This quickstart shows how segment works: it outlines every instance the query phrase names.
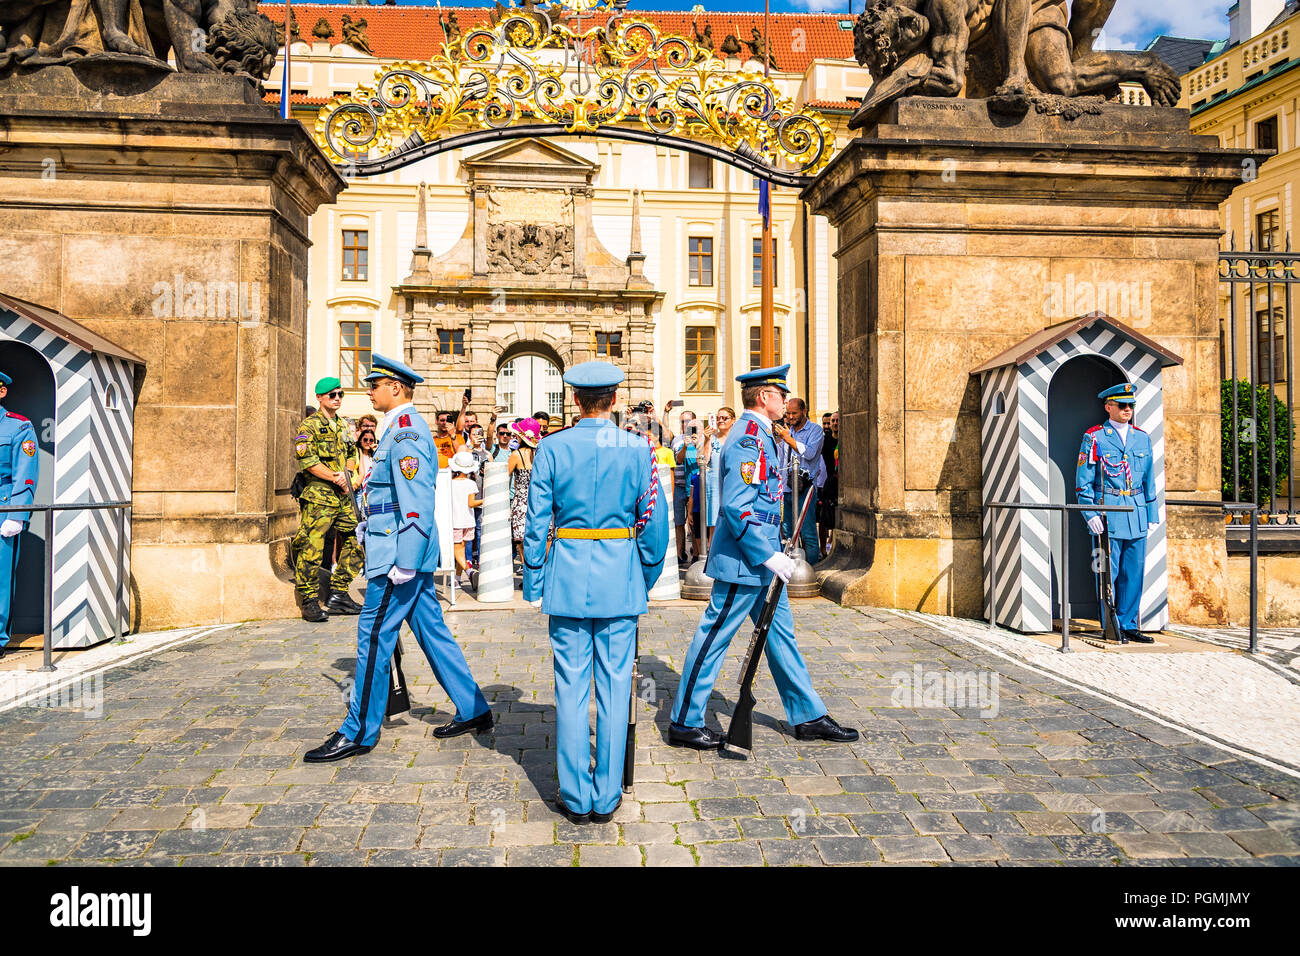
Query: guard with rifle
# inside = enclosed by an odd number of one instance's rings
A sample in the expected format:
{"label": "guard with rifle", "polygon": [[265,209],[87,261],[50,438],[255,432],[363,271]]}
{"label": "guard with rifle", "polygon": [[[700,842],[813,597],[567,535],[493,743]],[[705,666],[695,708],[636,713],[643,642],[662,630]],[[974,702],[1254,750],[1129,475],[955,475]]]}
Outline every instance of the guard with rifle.
{"label": "guard with rifle", "polygon": [[[780,530],[784,486],[771,425],[785,414],[788,366],[756,370],[738,376],[744,411],[729,433],[721,452],[719,514],[705,570],[714,582],[709,603],[686,656],[669,729],[669,744],[704,750],[721,748],[724,736],[704,726],[707,704],[731,639],[747,617],[759,623],[774,575],[787,584],[795,563],[782,549]],[[816,692],[795,640],[793,618],[782,586],[775,591],[764,649],[788,719],[799,740],[823,739],[847,743],[858,739],[858,731],[838,726]]]}
{"label": "guard with rifle", "polygon": [[[618,428],[610,417],[624,373],[610,362],[590,361],[576,365],[564,375],[564,382],[573,387],[582,416],[575,426],[552,433],[538,445],[531,475],[524,535],[524,598],[547,614],[554,659],[558,788],[555,809],[573,823],[609,822],[621,803],[624,781],[630,786],[634,758],[636,634],[638,617],[648,611],[647,593],[660,576],[668,544],[668,519],[652,446],[645,437]],[[595,767],[591,766],[589,704],[594,669],[597,709]]]}
{"label": "guard with rifle", "polygon": [[[319,409],[300,423],[294,441],[296,465],[305,483],[299,497],[301,505],[301,522],[293,542],[296,587],[301,600],[301,612],[303,620],[316,623],[328,620],[328,613],[357,614],[362,608],[348,596],[348,589],[362,567],[363,561],[360,547],[353,536],[358,523],[354,513],[355,504],[347,487],[347,472],[355,463],[356,453],[348,427],[337,414],[345,393],[337,377],[324,377],[314,386]],[[331,597],[324,607],[319,602],[319,575],[327,534],[332,526],[340,546],[340,554],[331,579]]]}
{"label": "guard with rifle", "polygon": [[1111,613],[1106,604],[1114,603],[1114,624],[1121,642],[1154,643],[1154,639],[1139,631],[1139,613],[1145,565],[1147,535],[1160,521],[1154,478],[1154,456],[1150,436],[1132,423],[1136,402],[1135,387],[1129,382],[1103,390],[1098,397],[1104,400],[1109,421],[1089,429],[1084,436],[1076,470],[1076,494],[1079,505],[1132,505],[1132,512],[1081,512],[1091,532],[1098,537],[1103,557],[1109,561],[1109,588],[1101,581],[1102,615],[1108,618]]}

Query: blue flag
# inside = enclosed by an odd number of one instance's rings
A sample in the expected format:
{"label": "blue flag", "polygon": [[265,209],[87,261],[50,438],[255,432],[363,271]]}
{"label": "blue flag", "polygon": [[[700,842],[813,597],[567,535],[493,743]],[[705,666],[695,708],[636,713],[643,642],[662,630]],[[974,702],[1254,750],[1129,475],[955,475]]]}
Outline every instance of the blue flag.
{"label": "blue flag", "polygon": [[285,7],[285,14],[286,18],[283,31],[284,51],[283,76],[280,98],[280,117],[287,120],[290,116],[290,62],[291,58],[290,43],[290,19],[292,15],[291,0],[287,0]]}
{"label": "blue flag", "polygon": [[769,225],[770,211],[769,182],[764,179],[759,181],[759,209],[763,225],[765,228]]}

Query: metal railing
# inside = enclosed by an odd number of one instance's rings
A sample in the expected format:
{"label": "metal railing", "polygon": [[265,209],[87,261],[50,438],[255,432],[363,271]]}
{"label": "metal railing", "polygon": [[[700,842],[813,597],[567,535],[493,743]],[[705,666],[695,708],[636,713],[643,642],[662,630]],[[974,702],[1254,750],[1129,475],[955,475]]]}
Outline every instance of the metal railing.
{"label": "metal railing", "polygon": [[[1056,511],[1062,513],[1061,558],[1061,603],[1062,643],[1059,649],[1062,653],[1069,653],[1070,618],[1069,581],[1069,513],[1073,511],[1106,512],[1133,512],[1134,506],[1122,506],[1046,504],[1027,504],[1015,502],[993,502],[984,506],[991,510],[1027,510]],[[1258,508],[1255,504],[1195,499],[1165,499],[1166,507],[1185,507],[1212,508],[1232,514],[1237,513],[1248,515],[1249,537],[1249,653],[1256,653],[1258,648]],[[996,519],[990,519],[991,531],[989,573],[989,630],[997,626],[997,558],[999,537]]]}
{"label": "metal railing", "polygon": [[[990,510],[1005,510],[1054,511],[1061,513],[1062,548],[1060,601],[1061,605],[1062,637],[1060,652],[1070,654],[1070,613],[1071,603],[1069,599],[1069,513],[1076,511],[1085,511],[1102,513],[1117,512],[1134,512],[1134,506],[1122,506],[1066,504],[1027,504],[1015,502],[993,502],[984,506]],[[990,629],[997,627],[997,546],[998,540],[997,523],[994,517],[990,522],[991,526],[990,584],[989,595],[990,608],[989,625]]]}
{"label": "metal railing", "polygon": [[[53,624],[53,561],[55,548],[54,531],[54,512],[117,510],[117,551],[114,626],[115,641],[121,643],[129,626],[123,627],[123,595],[125,552],[125,530],[127,514],[132,508],[132,502],[127,500],[102,503],[89,503],[18,506],[13,505],[0,507],[0,515],[12,513],[43,513],[45,520],[44,599],[44,619],[43,665],[38,672],[54,672],[57,668],[52,664]],[[124,613],[129,616],[129,596]]]}
{"label": "metal railing", "polygon": [[[1296,410],[1293,380],[1297,371],[1292,340],[1292,286],[1300,282],[1300,253],[1292,252],[1288,233],[1284,249],[1255,249],[1255,236],[1250,236],[1246,251],[1235,250],[1235,237],[1229,237],[1229,249],[1219,254],[1219,277],[1227,299],[1227,316],[1221,316],[1223,343],[1220,378],[1230,383],[1231,396],[1221,413],[1230,416],[1230,436],[1222,452],[1224,465],[1231,468],[1231,482],[1224,482],[1223,497],[1235,503],[1248,502],[1263,506],[1259,517],[1271,526],[1300,527],[1300,513],[1296,505],[1296,469],[1295,452]],[[1249,479],[1243,483],[1242,444],[1249,449]],[[1271,247],[1277,240],[1276,230],[1261,232],[1260,244]],[[1289,427],[1282,442],[1277,420],[1283,408]],[[1245,344],[1245,376],[1240,379],[1239,338]],[[1249,382],[1249,400],[1244,406],[1237,382]],[[1239,335],[1240,310],[1245,312],[1246,329]],[[1284,481],[1286,488],[1284,507],[1278,493]],[[1266,396],[1261,403],[1261,388]]]}

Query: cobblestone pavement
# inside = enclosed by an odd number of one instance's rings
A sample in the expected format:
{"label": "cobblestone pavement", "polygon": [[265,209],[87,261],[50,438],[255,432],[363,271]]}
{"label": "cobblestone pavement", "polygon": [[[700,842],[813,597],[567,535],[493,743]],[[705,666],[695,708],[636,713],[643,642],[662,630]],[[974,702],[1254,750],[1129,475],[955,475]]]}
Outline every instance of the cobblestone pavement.
{"label": "cobblestone pavement", "polygon": [[[449,705],[408,637],[406,664],[416,710],[387,726],[374,753],[339,764],[303,766],[300,755],[338,726],[356,648],[352,623],[265,622],[213,634],[109,672],[97,719],[69,709],[19,707],[0,716],[0,864],[99,863],[210,865],[448,864],[647,865],[930,863],[1300,863],[1300,781],[1054,681],[920,622],[882,611],[859,612],[814,600],[797,604],[798,633],[815,682],[835,717],[864,731],[855,746],[796,742],[785,727],[769,673],[761,670],[753,759],[742,760],[666,747],[666,711],[699,608],[656,608],[641,622],[641,671],[646,677],[637,752],[637,786],[609,825],[572,826],[544,802],[555,790],[551,665],[544,617],[531,611],[456,612],[448,617],[500,719],[495,734],[438,741],[430,730],[449,719]],[[746,634],[735,643],[715,694],[711,724],[729,712]]]}
{"label": "cobblestone pavement", "polygon": [[1154,653],[1144,645],[1108,649],[1103,653],[1063,653],[1031,637],[963,619],[908,613],[907,618],[925,621],[951,634],[1000,651],[1072,682],[1125,701],[1193,732],[1281,766],[1300,777],[1300,675],[1268,664],[1268,660],[1223,650],[1203,643],[1204,652]]}

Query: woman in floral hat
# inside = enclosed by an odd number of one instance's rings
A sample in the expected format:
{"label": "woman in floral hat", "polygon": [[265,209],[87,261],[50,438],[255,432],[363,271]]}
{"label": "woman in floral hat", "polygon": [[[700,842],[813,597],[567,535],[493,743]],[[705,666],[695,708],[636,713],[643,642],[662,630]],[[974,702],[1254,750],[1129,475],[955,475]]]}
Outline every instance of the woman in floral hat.
{"label": "woman in floral hat", "polygon": [[511,427],[512,431],[520,440],[519,448],[512,453],[508,460],[508,477],[513,480],[510,512],[511,530],[516,552],[518,566],[517,571],[522,574],[524,529],[528,502],[528,492],[535,450],[541,435],[541,426],[535,418],[525,418],[514,423]]}

